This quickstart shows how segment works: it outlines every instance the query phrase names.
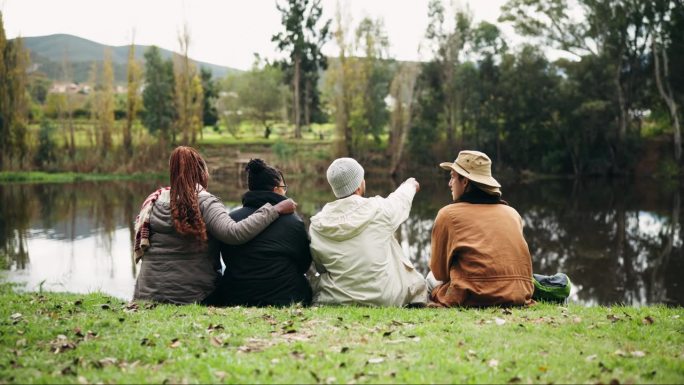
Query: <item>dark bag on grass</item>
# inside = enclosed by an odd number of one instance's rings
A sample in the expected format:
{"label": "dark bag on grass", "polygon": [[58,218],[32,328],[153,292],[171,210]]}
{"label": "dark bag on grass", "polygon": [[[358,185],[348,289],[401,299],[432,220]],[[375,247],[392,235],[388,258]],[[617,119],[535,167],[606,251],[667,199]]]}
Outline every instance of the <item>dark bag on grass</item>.
{"label": "dark bag on grass", "polygon": [[549,276],[537,274],[533,274],[534,292],[531,298],[537,301],[544,301],[562,303],[566,301],[570,294],[572,284],[568,276],[562,273],[557,273],[557,274]]}

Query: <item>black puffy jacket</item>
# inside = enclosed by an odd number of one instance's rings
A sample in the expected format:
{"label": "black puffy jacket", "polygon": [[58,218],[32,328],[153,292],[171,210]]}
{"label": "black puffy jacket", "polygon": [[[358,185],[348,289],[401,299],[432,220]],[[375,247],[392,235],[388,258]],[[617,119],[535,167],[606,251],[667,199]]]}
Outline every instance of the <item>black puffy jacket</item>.
{"label": "black puffy jacket", "polygon": [[[295,214],[281,216],[255,238],[248,242],[238,246],[222,244],[221,253],[226,268],[220,284],[211,301],[216,305],[275,306],[283,306],[298,302],[307,305],[311,303],[312,292],[309,283],[304,274],[308,269],[312,260],[309,247],[309,239],[303,221]],[[243,195],[243,207],[231,212],[230,216],[237,222],[247,218],[265,203],[275,204],[288,198],[269,191],[249,191]]]}

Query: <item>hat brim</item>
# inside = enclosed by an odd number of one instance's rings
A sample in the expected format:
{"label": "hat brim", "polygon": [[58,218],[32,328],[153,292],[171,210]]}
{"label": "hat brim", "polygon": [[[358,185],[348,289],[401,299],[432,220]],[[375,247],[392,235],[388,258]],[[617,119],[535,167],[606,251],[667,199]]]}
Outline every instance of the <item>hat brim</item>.
{"label": "hat brim", "polygon": [[455,163],[447,162],[442,162],[439,166],[446,170],[452,170],[456,172],[460,175],[474,182],[487,186],[498,188],[502,187],[497,180],[490,176],[485,176],[472,174],[467,171]]}

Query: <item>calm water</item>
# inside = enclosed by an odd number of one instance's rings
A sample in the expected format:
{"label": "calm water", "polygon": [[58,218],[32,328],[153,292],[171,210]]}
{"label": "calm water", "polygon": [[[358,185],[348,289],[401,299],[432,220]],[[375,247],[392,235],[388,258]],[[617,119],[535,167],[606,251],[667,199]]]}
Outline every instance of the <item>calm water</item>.
{"label": "calm water", "polygon": [[[532,253],[535,272],[543,274],[566,272],[575,284],[572,301],[590,305],[620,303],[639,305],[658,303],[684,305],[684,291],[681,284],[684,273],[681,213],[681,193],[677,185],[663,186],[650,181],[565,180],[505,185],[504,197],[522,216],[525,222],[525,235]],[[25,289],[80,292],[102,291],[124,299],[131,299],[137,266],[131,260],[134,217],[147,194],[160,185],[159,181],[139,182],[88,182],[68,184],[0,184],[0,253],[1,279],[24,283]],[[422,188],[416,197],[410,219],[403,224],[398,235],[406,252],[423,273],[427,272],[432,222],[437,211],[450,200],[446,174],[436,173],[419,178]],[[290,194],[299,204],[298,211],[307,222],[332,196],[324,178],[306,178],[288,181]],[[244,188],[231,177],[212,180],[209,190],[222,198],[228,207],[237,207]],[[386,195],[397,185],[391,180],[370,177],[368,181],[368,195]]]}

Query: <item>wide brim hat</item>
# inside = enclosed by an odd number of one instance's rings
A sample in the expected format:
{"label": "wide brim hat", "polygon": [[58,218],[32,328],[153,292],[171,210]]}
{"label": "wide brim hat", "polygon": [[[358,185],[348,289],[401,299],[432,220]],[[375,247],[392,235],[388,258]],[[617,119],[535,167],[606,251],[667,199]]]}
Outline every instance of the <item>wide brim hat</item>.
{"label": "wide brim hat", "polygon": [[440,167],[446,170],[451,170],[481,186],[485,186],[484,190],[487,192],[499,192],[500,184],[496,179],[492,177],[491,170],[491,160],[487,155],[481,152],[468,150],[460,151],[454,163],[446,162],[440,163]]}

